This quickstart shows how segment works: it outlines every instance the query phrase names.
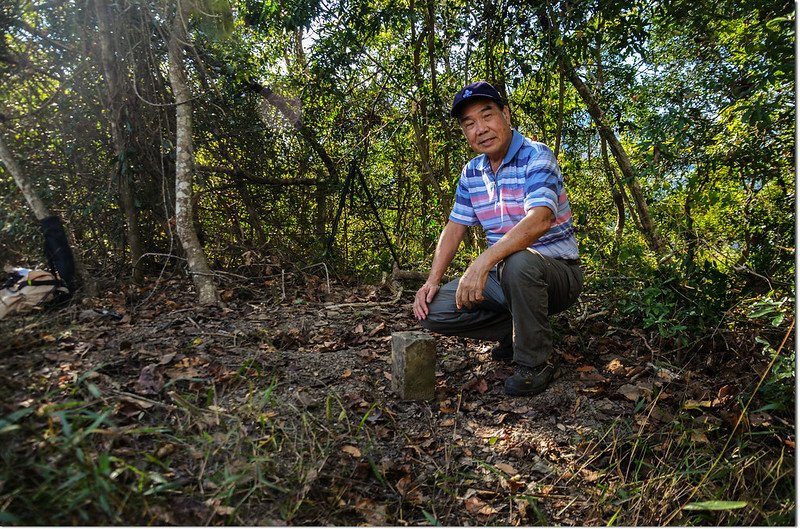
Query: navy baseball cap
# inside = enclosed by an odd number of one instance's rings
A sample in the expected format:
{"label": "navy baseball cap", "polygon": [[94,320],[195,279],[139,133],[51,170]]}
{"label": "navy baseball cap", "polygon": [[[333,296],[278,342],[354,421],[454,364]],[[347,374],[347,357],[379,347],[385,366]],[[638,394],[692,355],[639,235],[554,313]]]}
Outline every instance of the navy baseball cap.
{"label": "navy baseball cap", "polygon": [[454,98],[450,113],[450,117],[460,118],[460,108],[468,101],[473,98],[487,98],[493,100],[502,108],[505,106],[505,102],[498,91],[492,85],[485,81],[478,81],[467,85],[458,92]]}

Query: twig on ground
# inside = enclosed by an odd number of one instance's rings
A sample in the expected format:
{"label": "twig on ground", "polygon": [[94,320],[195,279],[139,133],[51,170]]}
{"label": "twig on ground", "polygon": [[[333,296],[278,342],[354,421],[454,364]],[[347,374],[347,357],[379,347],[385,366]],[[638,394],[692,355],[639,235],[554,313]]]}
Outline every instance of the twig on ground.
{"label": "twig on ground", "polygon": [[399,302],[401,298],[404,290],[400,288],[395,296],[392,300],[383,302],[358,302],[346,303],[330,305],[323,307],[327,309],[332,309],[362,307],[382,306],[386,306],[393,305]]}

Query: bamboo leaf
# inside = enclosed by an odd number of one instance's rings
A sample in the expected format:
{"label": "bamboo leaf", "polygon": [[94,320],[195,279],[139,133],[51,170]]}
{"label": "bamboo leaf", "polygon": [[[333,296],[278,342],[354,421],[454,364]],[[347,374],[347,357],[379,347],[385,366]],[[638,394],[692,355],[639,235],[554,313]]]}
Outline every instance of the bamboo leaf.
{"label": "bamboo leaf", "polygon": [[749,503],[744,501],[734,501],[712,500],[713,501],[696,502],[690,503],[683,507],[684,510],[698,511],[702,510],[719,511],[740,509],[746,507]]}

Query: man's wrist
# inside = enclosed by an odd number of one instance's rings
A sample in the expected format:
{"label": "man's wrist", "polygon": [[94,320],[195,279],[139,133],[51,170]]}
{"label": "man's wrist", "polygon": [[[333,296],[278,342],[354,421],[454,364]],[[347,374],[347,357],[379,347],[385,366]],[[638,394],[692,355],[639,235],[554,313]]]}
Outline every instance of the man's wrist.
{"label": "man's wrist", "polygon": [[484,252],[477,257],[472,263],[473,270],[482,274],[487,274],[491,270],[495,263],[492,263],[492,259]]}

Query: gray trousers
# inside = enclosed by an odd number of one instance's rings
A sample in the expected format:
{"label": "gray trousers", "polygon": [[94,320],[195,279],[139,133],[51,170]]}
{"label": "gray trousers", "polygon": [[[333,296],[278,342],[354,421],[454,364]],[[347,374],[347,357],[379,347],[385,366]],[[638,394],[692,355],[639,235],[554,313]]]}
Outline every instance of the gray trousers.
{"label": "gray trousers", "polygon": [[484,291],[484,301],[470,309],[456,309],[455,295],[460,280],[456,279],[443,286],[429,306],[429,315],[421,323],[424,328],[442,334],[497,341],[504,345],[513,344],[515,363],[535,368],[549,362],[553,351],[553,335],[548,316],[563,311],[575,303],[583,287],[583,273],[578,264],[568,264],[564,261],[544,256],[533,250],[522,250],[511,255],[499,263],[490,273]]}

